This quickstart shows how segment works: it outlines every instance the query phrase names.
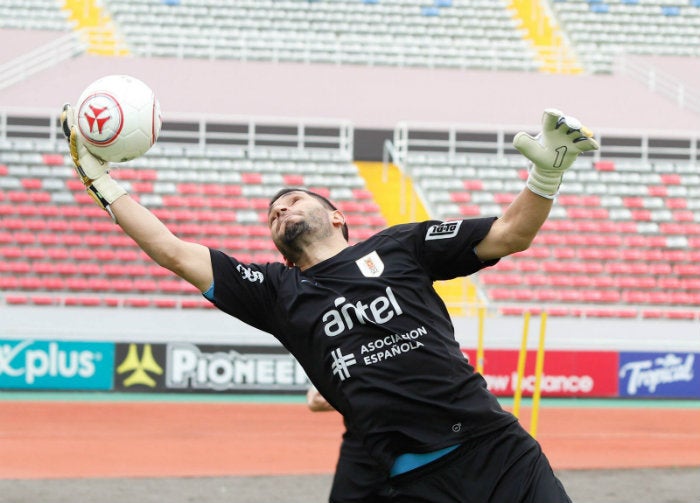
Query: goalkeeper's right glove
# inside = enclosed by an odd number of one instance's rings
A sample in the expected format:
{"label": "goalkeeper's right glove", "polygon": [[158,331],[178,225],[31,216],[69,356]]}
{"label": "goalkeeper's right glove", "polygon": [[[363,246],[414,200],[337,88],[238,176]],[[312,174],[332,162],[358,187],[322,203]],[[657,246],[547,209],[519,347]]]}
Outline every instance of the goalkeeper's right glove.
{"label": "goalkeeper's right glove", "polygon": [[116,200],[127,193],[109,174],[110,168],[109,163],[101,160],[89,152],[77,128],[77,118],[74,110],[70,104],[64,104],[61,114],[60,120],[63,132],[69,142],[70,152],[76,170],[88,193],[100,207],[106,210],[116,224],[116,217],[109,206]]}
{"label": "goalkeeper's right glove", "polygon": [[564,172],[569,169],[580,153],[589,151],[598,150],[599,146],[591,131],[575,118],[570,116],[566,116],[560,111],[556,109],[545,109],[542,118],[542,132],[535,137],[521,131],[514,137],[513,144],[520,152],[532,162],[526,186],[533,192],[545,198],[554,199],[558,192]]}

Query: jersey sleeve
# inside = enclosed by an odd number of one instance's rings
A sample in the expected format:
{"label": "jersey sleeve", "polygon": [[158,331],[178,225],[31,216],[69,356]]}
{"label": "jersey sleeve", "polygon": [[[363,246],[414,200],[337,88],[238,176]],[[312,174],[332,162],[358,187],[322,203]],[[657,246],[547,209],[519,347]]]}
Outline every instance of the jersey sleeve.
{"label": "jersey sleeve", "polygon": [[275,295],[274,279],[279,273],[275,267],[283,268],[283,264],[245,264],[219,250],[210,249],[210,255],[212,263],[214,277],[212,302],[216,307],[250,325],[261,330],[269,332],[273,330],[270,319],[269,312],[270,306],[274,305]]}
{"label": "jersey sleeve", "polygon": [[476,255],[474,248],[486,237],[496,217],[448,221],[429,221],[418,224],[414,230],[415,250],[418,259],[430,275],[433,280],[446,280],[469,275],[482,269],[496,264],[499,260],[483,261]]}

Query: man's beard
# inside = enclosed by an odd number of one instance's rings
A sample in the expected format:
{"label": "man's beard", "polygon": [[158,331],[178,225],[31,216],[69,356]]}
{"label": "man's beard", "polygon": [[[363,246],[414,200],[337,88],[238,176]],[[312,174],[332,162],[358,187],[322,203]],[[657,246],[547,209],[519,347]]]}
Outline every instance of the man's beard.
{"label": "man's beard", "polygon": [[310,230],[310,225],[305,221],[293,222],[290,223],[285,226],[283,241],[285,245],[290,246],[294,246],[298,238],[303,234]]}
{"label": "man's beard", "polygon": [[[275,244],[284,257],[294,262],[300,258],[309,239],[322,239],[328,237],[332,231],[330,225],[324,225],[323,215],[313,214],[307,216],[307,219],[295,222],[288,222],[285,226],[284,232],[280,240]],[[312,234],[314,238],[309,238]]]}
{"label": "man's beard", "polygon": [[305,221],[301,221],[299,222],[290,222],[285,227],[282,239],[275,243],[278,249],[283,255],[286,258],[294,262],[300,257],[302,250],[299,238],[310,230],[309,224]]}

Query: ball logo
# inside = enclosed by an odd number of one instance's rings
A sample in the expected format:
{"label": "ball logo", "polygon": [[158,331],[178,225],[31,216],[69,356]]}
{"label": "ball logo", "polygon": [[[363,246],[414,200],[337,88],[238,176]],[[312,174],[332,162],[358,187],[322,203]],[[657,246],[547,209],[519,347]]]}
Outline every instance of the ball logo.
{"label": "ball logo", "polygon": [[87,106],[93,114],[91,115],[87,112],[85,116],[88,123],[91,133],[95,133],[95,126],[99,135],[103,133],[103,127],[106,122],[112,118],[108,113],[108,108],[98,108],[92,105]]}
{"label": "ball logo", "polygon": [[123,112],[118,102],[110,95],[106,93],[96,93],[87,97],[82,103],[78,112],[78,124],[84,138],[94,145],[103,146],[111,144],[118,138],[123,126]]}

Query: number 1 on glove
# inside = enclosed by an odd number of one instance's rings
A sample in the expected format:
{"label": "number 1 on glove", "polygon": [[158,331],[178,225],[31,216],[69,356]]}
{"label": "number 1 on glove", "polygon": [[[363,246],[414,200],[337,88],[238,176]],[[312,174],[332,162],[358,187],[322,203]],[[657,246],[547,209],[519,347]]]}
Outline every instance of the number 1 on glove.
{"label": "number 1 on glove", "polygon": [[599,149],[599,145],[590,130],[584,126],[576,118],[564,115],[561,111],[554,109],[545,109],[542,119],[542,131],[535,138],[524,132],[517,133],[513,140],[514,147],[532,162],[526,186],[533,192],[543,197],[551,199],[556,197],[565,171],[569,169],[580,153]]}

